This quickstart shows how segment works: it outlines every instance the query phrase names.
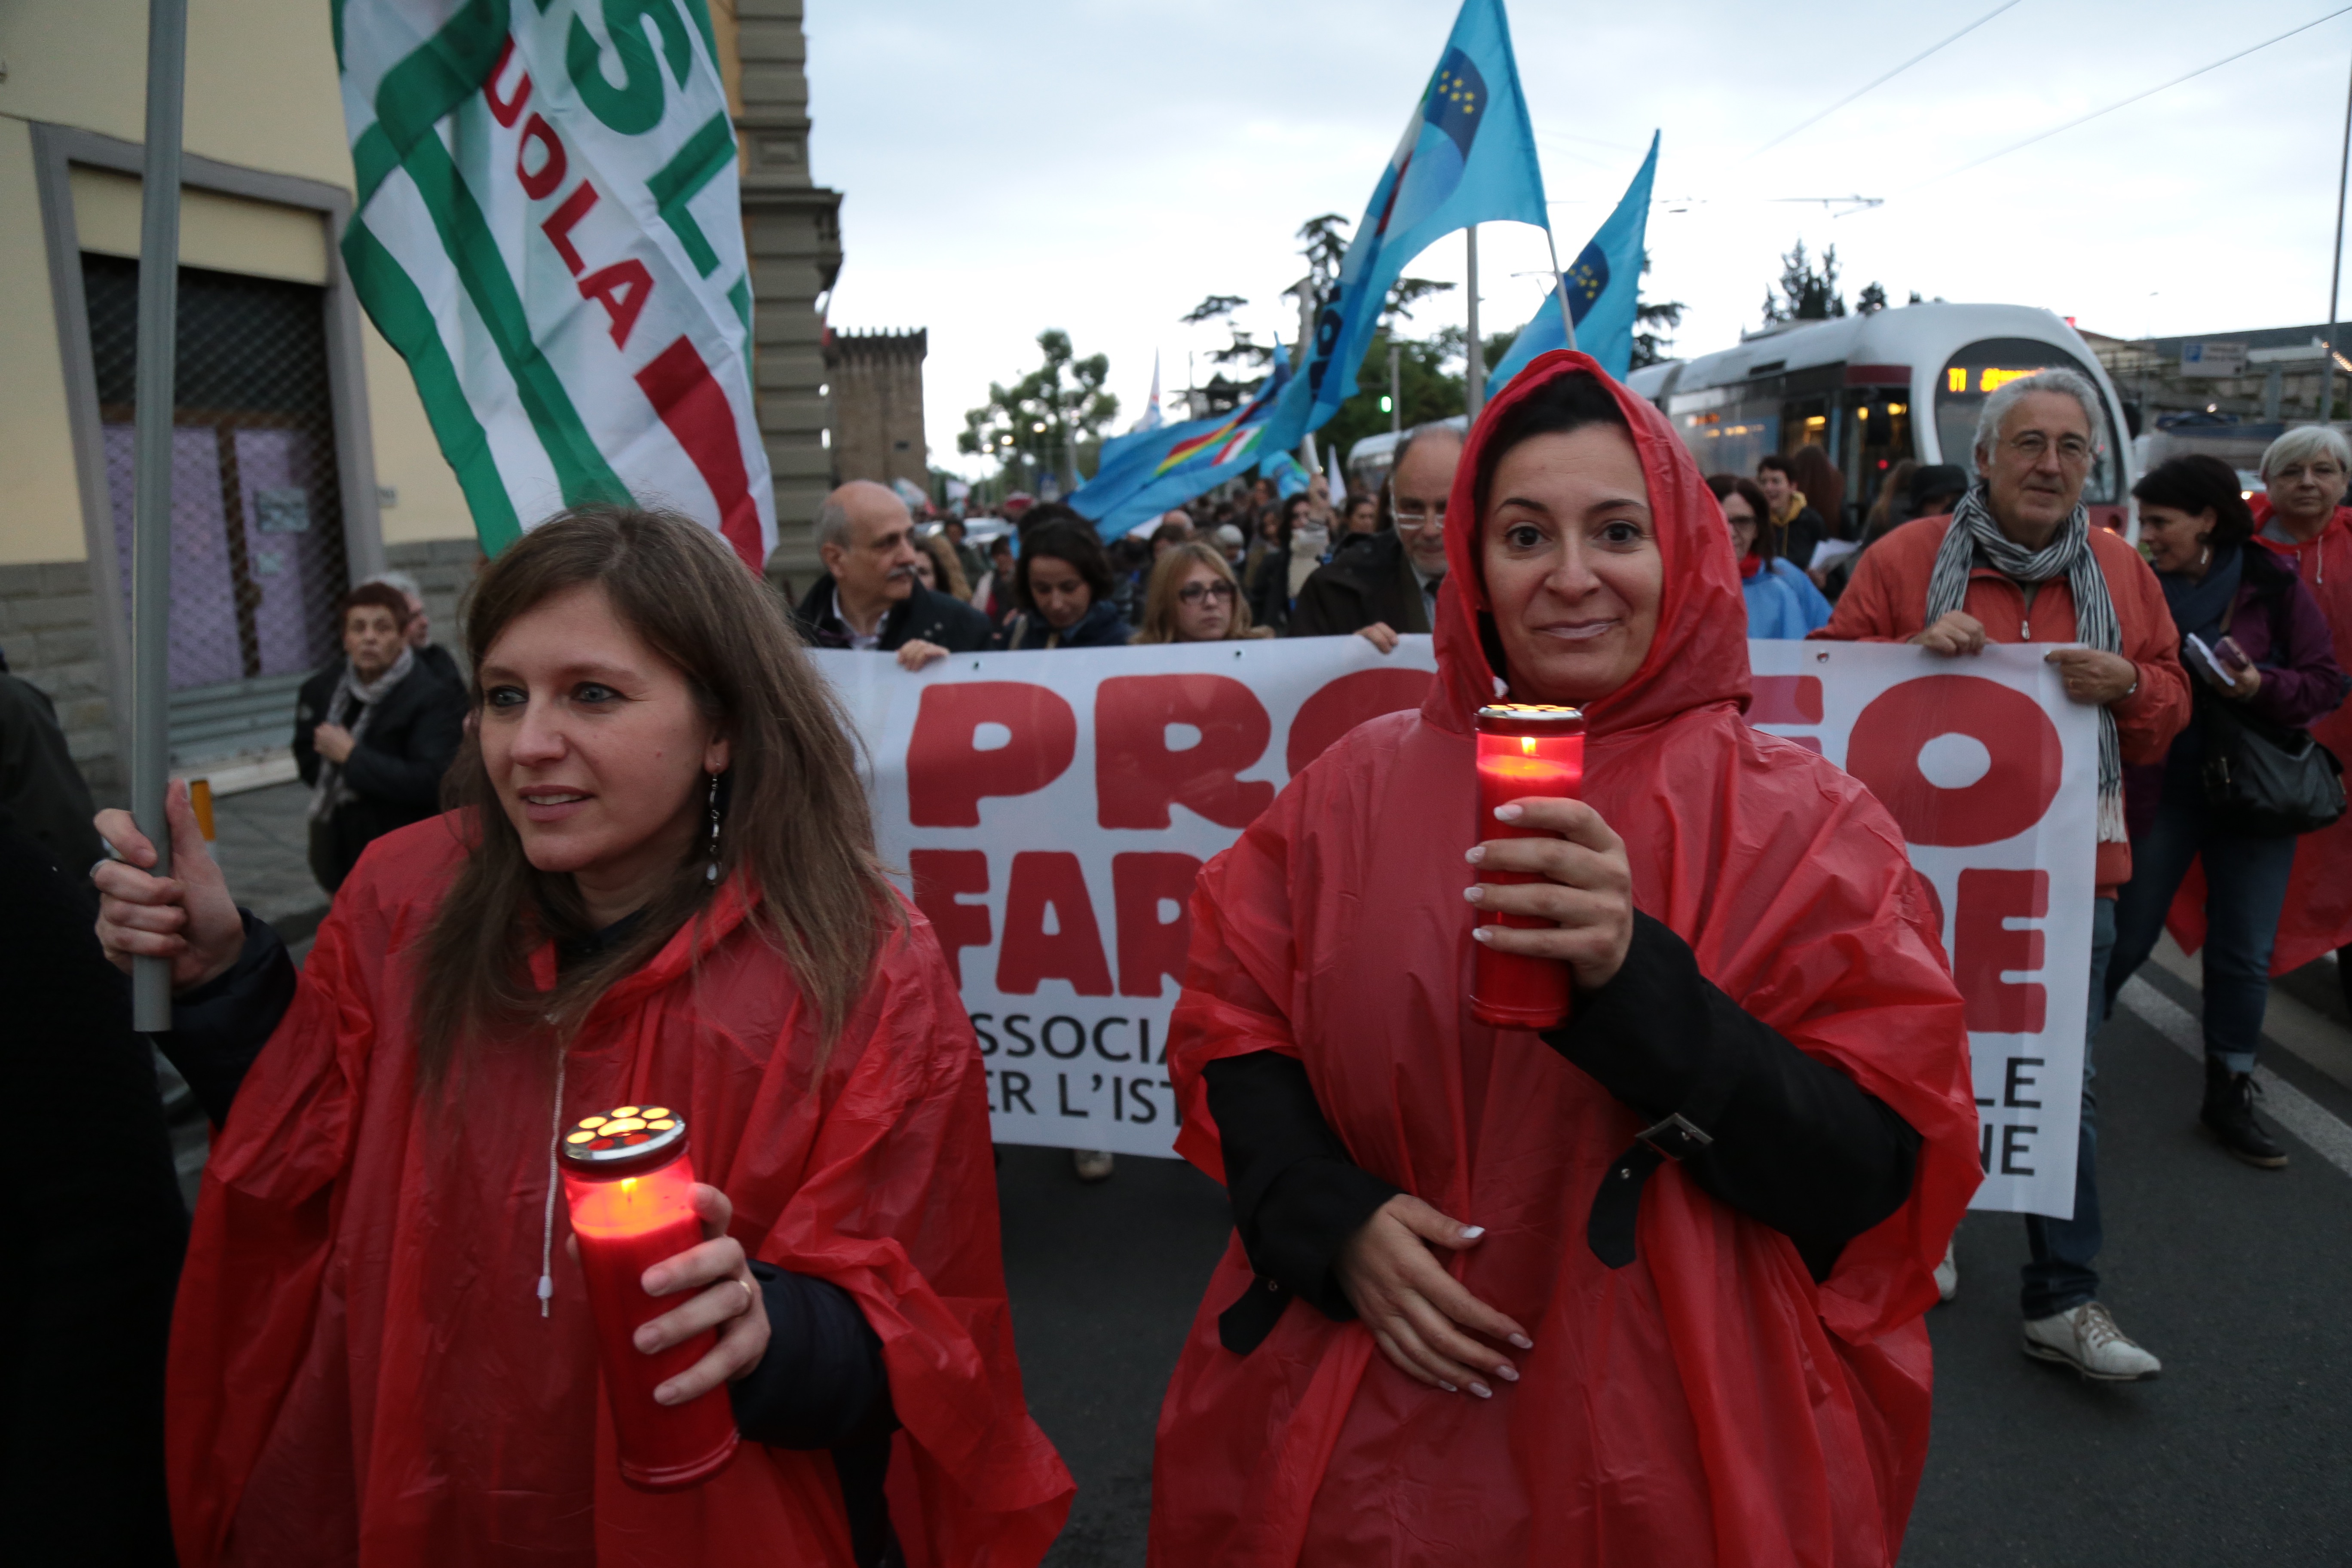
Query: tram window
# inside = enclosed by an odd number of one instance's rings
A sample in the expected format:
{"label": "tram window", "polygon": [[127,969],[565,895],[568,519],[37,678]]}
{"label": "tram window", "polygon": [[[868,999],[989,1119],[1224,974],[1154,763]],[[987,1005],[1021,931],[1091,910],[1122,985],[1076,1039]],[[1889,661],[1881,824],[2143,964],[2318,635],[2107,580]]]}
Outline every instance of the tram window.
{"label": "tram window", "polygon": [[[1973,476],[1975,427],[1987,395],[2008,384],[2050,368],[2072,369],[2096,384],[2096,379],[2080,361],[2054,344],[2036,340],[2004,338],[1983,340],[1968,345],[1950,358],[1936,385],[1935,421],[1943,462],[1962,466]],[[2116,444],[2121,437],[2109,413],[2107,435],[2084,491],[2084,501],[2096,504],[2114,504],[2122,500]]]}

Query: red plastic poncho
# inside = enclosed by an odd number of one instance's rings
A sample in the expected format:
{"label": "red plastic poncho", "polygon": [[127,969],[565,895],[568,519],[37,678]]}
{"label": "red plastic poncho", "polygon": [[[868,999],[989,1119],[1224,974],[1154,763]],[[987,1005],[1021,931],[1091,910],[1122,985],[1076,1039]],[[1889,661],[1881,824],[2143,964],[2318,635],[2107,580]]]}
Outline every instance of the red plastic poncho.
{"label": "red plastic poncho", "polygon": [[[2287,973],[2352,942],[2352,814],[2330,826],[2299,837],[2270,963],[2273,976]],[[2298,544],[2256,540],[2294,565],[2326,616],[2339,666],[2352,671],[2352,507],[2340,507],[2315,539]],[[2206,886],[2201,863],[2193,864],[2168,915],[2168,929],[2185,951],[2194,953],[2204,941]],[[2352,701],[2310,724],[2309,732],[2341,761],[2352,765]],[[2252,503],[2258,528],[2269,521],[2273,510],[2267,497],[2255,497]]]}
{"label": "red plastic poncho", "polygon": [[1528,1327],[1536,1345],[1489,1402],[1427,1388],[1391,1366],[1364,1330],[1295,1302],[1255,1352],[1238,1357],[1218,1344],[1216,1316],[1253,1284],[1238,1239],[1229,1246],[1198,1312],[1160,1417],[1150,1562],[1159,1568],[1506,1564],[1889,1564],[1895,1559],[1929,1439],[1931,1272],[1980,1176],[1962,1011],[1921,886],[1885,810],[1843,772],[1742,721],[1749,684],[1741,589],[1722,518],[1680,441],[1645,400],[1612,385],[1632,427],[1658,524],[1666,583],[1654,647],[1624,688],[1591,704],[1586,796],[1628,842],[1636,904],[1689,941],[1703,971],[1752,1013],[1894,1108],[1923,1138],[1912,1199],[1853,1243],[1818,1287],[1787,1238],[1718,1203],[1671,1165],[1653,1177],[1640,1206],[1638,1261],[1612,1272],[1587,1247],[1584,1224],[1601,1178],[1643,1121],[1530,1032],[1493,1030],[1471,1020],[1467,849],[1475,839],[1472,715],[1495,689],[1472,620],[1484,606],[1469,525],[1478,454],[1497,414],[1556,375],[1599,373],[1584,355],[1551,353],[1515,382],[1473,433],[1450,498],[1449,572],[1435,631],[1440,674],[1423,708],[1363,724],[1299,774],[1235,846],[1204,868],[1192,905],[1193,942],[1168,1054],[1184,1110],[1179,1150],[1214,1177],[1223,1172],[1201,1069],[1214,1058],[1270,1049],[1298,1057],[1353,1160],[1487,1235],[1451,1266],[1473,1292]]}
{"label": "red plastic poncho", "polygon": [[[660,1496],[633,1490],[619,1479],[581,1273],[567,1255],[564,1204],[556,1203],[551,1315],[537,1300],[552,1127],[615,1103],[657,1100],[686,1110],[697,1176],[729,1194],[735,1234],[754,1258],[830,1281],[851,1293],[881,1342],[898,1420],[887,1487],[894,1528],[916,1565],[1035,1564],[1059,1529],[1075,1489],[1023,1401],[1003,1275],[981,1061],[951,977],[920,914],[887,942],[813,1091],[816,1022],[777,953],[748,926],[737,884],[598,1004],[570,1055],[560,1120],[546,1041],[520,1041],[467,1068],[447,1112],[415,1092],[412,1019],[423,935],[463,856],[452,817],[388,835],[369,850],[320,931],[293,1007],[246,1079],[205,1173],[173,1323],[167,1459],[182,1565],[675,1565],[851,1563],[846,1524],[829,1455],[744,1444],[727,1470],[698,1489]],[[552,984],[552,950],[541,949],[533,973]]]}

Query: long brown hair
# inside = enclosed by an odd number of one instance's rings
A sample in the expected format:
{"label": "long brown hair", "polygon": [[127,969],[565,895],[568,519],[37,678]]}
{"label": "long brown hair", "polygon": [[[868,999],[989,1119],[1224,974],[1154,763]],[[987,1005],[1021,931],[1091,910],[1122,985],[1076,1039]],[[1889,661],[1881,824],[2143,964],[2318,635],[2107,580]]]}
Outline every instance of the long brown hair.
{"label": "long brown hair", "polygon": [[1265,628],[1252,629],[1249,605],[1229,564],[1215,548],[1194,539],[1175,545],[1156,563],[1147,586],[1141,627],[1133,641],[1138,645],[1177,643],[1177,608],[1180,582],[1194,564],[1207,564],[1235,588],[1234,610],[1224,641],[1271,636]]}
{"label": "long brown hair", "polygon": [[[821,1040],[831,1041],[853,1005],[898,907],[877,858],[845,714],[804,655],[778,600],[711,531],[675,514],[632,507],[590,506],[558,513],[509,547],[479,577],[465,613],[465,641],[474,658],[474,713],[482,712],[481,660],[515,619],[562,593],[593,584],[636,635],[685,676],[699,704],[730,742],[719,859],[721,881],[740,871],[760,898],[748,921],[781,953],[818,1014]],[[567,1038],[611,984],[643,965],[708,904],[713,890],[700,837],[625,940],[563,972],[551,996],[531,989],[526,960],[539,941],[589,935],[589,920],[571,876],[542,873],[531,867],[486,767],[476,723],[444,784],[446,803],[467,813],[469,852],[426,937],[418,1044],[420,1084],[432,1085],[488,1037],[549,1018]]]}

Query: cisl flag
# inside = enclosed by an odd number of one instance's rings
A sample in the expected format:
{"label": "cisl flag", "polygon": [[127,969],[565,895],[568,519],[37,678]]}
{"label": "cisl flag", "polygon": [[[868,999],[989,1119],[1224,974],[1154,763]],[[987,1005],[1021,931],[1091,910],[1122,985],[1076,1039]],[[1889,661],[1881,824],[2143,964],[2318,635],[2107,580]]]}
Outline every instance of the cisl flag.
{"label": "cisl flag", "polygon": [[564,505],[631,499],[674,507],[718,531],[755,572],[775,544],[773,500],[750,384],[751,295],[741,232],[734,139],[704,0],[344,0],[333,11],[341,81],[355,169],[357,208],[341,247],[359,300],[410,366],[442,451],[457,474],[485,549],[494,553],[536,519]]}

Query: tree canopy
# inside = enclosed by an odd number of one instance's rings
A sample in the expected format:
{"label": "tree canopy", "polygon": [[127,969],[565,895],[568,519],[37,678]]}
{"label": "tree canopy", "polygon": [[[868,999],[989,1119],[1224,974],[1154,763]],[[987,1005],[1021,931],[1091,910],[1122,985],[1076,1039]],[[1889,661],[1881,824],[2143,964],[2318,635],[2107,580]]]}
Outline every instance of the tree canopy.
{"label": "tree canopy", "polygon": [[1102,434],[1118,411],[1118,398],[1102,389],[1109,373],[1107,354],[1076,357],[1068,332],[1048,328],[1036,338],[1045,363],[1010,385],[991,383],[989,403],[966,413],[966,428],[958,437],[958,449],[965,454],[992,456],[1007,464],[1023,456],[1038,468],[1066,469],[1074,483],[1077,479],[1077,458],[1081,446],[1099,447]]}

